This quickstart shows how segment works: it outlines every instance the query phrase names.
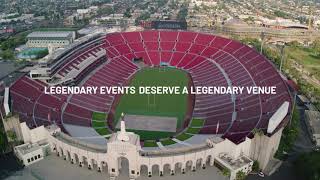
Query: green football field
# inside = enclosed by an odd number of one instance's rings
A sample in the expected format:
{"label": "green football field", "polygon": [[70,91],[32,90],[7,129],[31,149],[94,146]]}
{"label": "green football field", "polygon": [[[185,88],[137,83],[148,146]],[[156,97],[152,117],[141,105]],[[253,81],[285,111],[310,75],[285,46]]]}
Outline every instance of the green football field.
{"label": "green football field", "polygon": [[[136,73],[131,81],[130,86],[134,86],[136,89],[136,94],[126,94],[121,97],[120,102],[116,108],[115,119],[113,126],[117,126],[116,125],[123,111],[125,114],[140,115],[158,116],[173,117],[177,117],[177,126],[178,128],[182,126],[187,109],[188,98],[187,94],[159,95],[147,95],[138,93],[139,86],[178,86],[182,89],[184,87],[188,86],[188,78],[187,73],[181,70],[172,68],[145,68]],[[141,139],[158,139],[170,136],[174,134],[169,132],[141,131],[134,130],[134,132],[138,133]]]}

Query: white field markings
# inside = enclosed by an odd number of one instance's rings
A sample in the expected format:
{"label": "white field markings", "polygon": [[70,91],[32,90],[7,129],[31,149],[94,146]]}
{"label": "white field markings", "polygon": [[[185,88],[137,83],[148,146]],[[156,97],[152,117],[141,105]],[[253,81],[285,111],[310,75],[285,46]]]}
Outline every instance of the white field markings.
{"label": "white field markings", "polygon": [[171,139],[179,144],[181,144],[186,146],[190,146],[192,145],[183,141],[181,141],[175,138],[173,138]]}
{"label": "white field markings", "polygon": [[156,142],[156,143],[161,150],[167,150],[167,148],[165,148],[161,142]]}

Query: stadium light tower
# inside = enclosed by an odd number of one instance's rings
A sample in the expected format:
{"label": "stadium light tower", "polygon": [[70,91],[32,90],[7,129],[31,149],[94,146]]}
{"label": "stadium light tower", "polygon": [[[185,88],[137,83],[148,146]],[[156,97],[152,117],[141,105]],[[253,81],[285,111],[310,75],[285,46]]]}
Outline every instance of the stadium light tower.
{"label": "stadium light tower", "polygon": [[280,45],[281,56],[280,67],[280,74],[282,71],[282,69],[284,57],[285,51],[284,52],[286,44],[285,42],[282,42]]}
{"label": "stadium light tower", "polygon": [[261,40],[260,53],[261,55],[262,53],[264,40],[265,38],[265,31],[263,30],[260,35]]}

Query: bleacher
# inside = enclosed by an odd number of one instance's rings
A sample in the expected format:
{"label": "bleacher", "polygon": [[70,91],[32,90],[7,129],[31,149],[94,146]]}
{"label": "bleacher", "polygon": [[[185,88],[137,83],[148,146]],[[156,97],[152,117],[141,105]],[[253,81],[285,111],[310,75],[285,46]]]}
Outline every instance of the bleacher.
{"label": "bleacher", "polygon": [[[230,85],[237,86],[262,86],[277,85],[277,93],[276,97],[268,95],[255,95],[243,94],[236,96],[234,100],[228,95],[197,95],[193,116],[196,118],[202,118],[206,120],[205,125],[201,132],[211,134],[216,132],[216,125],[219,124],[219,134],[224,134],[228,137],[237,141],[241,141],[245,136],[250,134],[253,128],[259,128],[266,131],[268,121],[271,116],[284,101],[291,101],[287,88],[283,81],[271,63],[252,49],[236,41],[220,37],[191,32],[173,31],[145,31],[143,32],[116,33],[106,37],[107,49],[113,49],[114,44],[125,48],[121,49],[118,48],[116,53],[108,52],[109,56],[130,54],[137,58],[143,58],[146,65],[153,66],[158,66],[160,62],[168,62],[170,66],[174,66],[185,70],[189,72],[196,86],[226,86]],[[217,65],[219,65],[225,72],[221,72]],[[128,46],[120,46],[125,43]]]}
{"label": "bleacher", "polygon": [[[82,86],[118,86],[125,85],[129,79],[139,68],[133,62],[133,58],[142,58],[146,66],[158,66],[162,63],[185,70],[190,73],[195,86],[277,86],[277,95],[258,95],[244,94],[232,96],[228,95],[197,95],[195,99],[195,105],[192,117],[204,119],[205,123],[199,133],[206,134],[221,134],[237,143],[243,140],[247,136],[251,134],[252,129],[257,128],[266,131],[269,119],[285,100],[291,102],[290,95],[284,82],[276,70],[270,62],[254,50],[238,42],[216,36],[191,32],[177,31],[145,31],[141,32],[132,32],[114,33],[106,35],[104,44],[85,47],[81,52],[77,52],[55,72],[61,76],[66,76],[70,73],[95,63],[89,59],[106,56],[108,61],[101,65],[95,71],[91,72],[89,77],[85,74],[78,73],[79,80],[86,79],[82,82]],[[21,119],[25,121],[31,126],[35,126],[55,122],[60,125],[64,123],[86,126],[91,126],[91,112],[99,112],[108,113],[116,96],[110,94],[102,95],[98,94],[90,95],[55,96],[42,94],[45,84],[24,76],[11,87],[13,110],[21,115]],[[51,119],[48,120],[48,113]]]}

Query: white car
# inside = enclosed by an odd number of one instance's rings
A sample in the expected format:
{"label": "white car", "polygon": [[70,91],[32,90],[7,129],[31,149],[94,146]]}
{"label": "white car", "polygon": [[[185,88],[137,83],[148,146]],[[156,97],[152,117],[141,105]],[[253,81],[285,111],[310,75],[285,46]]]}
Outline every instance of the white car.
{"label": "white car", "polygon": [[263,177],[265,176],[263,172],[260,171],[258,174],[258,176]]}

